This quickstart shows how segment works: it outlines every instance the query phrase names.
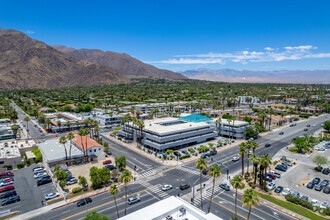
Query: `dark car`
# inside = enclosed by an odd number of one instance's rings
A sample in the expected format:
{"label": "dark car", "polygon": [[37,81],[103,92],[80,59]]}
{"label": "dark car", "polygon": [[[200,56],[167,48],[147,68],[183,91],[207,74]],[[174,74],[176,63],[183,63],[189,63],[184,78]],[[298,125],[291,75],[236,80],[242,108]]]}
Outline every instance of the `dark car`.
{"label": "dark car", "polygon": [[112,154],[110,150],[109,148],[107,151],[106,149],[106,153],[109,155],[113,155]]}
{"label": "dark car", "polygon": [[110,170],[118,169],[113,165],[106,165],[107,166],[104,166]]}
{"label": "dark car", "polygon": [[282,161],[282,165],[291,166],[293,166],[290,162],[286,161]]}
{"label": "dark car", "polygon": [[180,157],[182,155],[178,152],[174,152],[174,155],[178,157]]}
{"label": "dark car", "polygon": [[304,201],[307,201],[308,203],[308,197],[306,196],[302,196],[300,199]]}
{"label": "dark car", "polygon": [[52,179],[48,178],[44,178],[42,179],[37,181],[37,185],[39,186],[52,182]]}
{"label": "dark car", "polygon": [[272,145],[268,143],[264,145],[266,146],[264,147],[270,147]]}
{"label": "dark car", "polygon": [[136,203],[140,201],[140,198],[136,196],[129,198],[127,202],[128,202],[129,205]]}
{"label": "dark car", "polygon": [[328,194],[330,193],[330,186],[328,186],[324,188],[323,193]]}
{"label": "dark car", "polygon": [[189,153],[185,150],[183,150],[182,153],[183,154],[187,155]]}
{"label": "dark car", "polygon": [[225,184],[219,184],[219,187],[227,191],[231,190],[230,189],[229,185]]}
{"label": "dark car", "polygon": [[313,183],[316,184],[318,184],[320,182],[320,178],[317,177],[313,179]]}
{"label": "dark car", "polygon": [[307,124],[306,127],[310,127],[310,124]]}
{"label": "dark car", "polygon": [[190,185],[186,184],[182,184],[181,186],[180,184],[180,190],[184,190],[190,188]]}
{"label": "dark car", "polygon": [[0,193],[7,192],[7,191],[15,189],[15,187],[13,186],[6,186],[0,189]]}
{"label": "dark car", "polygon": [[206,153],[200,156],[202,157],[200,158],[205,159],[210,157],[210,155]]}
{"label": "dark car", "polygon": [[72,175],[71,171],[67,170],[62,170],[67,173],[68,173],[68,177],[71,177]]}
{"label": "dark car", "polygon": [[210,151],[210,155],[213,156],[211,155],[216,155],[217,153],[217,151],[213,150],[215,151]]}
{"label": "dark car", "polygon": [[20,197],[16,195],[11,197],[6,199],[7,200],[2,201],[1,205],[3,206],[6,205],[11,204],[17,202],[21,201],[20,200]]}
{"label": "dark car", "polygon": [[81,200],[77,202],[77,207],[79,207],[87,204],[92,203],[92,199],[89,197],[86,198]]}
{"label": "dark car", "polygon": [[285,132],[280,132],[279,135],[283,135],[284,133]]}
{"label": "dark car", "polygon": [[312,189],[314,188],[315,184],[314,182],[310,182],[307,184],[307,188]]}
{"label": "dark car", "polygon": [[316,192],[317,191],[321,191],[324,187],[323,185],[319,184],[318,183],[315,187]]}
{"label": "dark car", "polygon": [[322,174],[328,175],[330,171],[330,169],[328,168],[326,168],[322,170]]}
{"label": "dark car", "polygon": [[308,128],[305,128],[304,131],[308,131]]}
{"label": "dark car", "polygon": [[209,170],[205,169],[202,171],[203,175],[207,175],[208,171]]}
{"label": "dark car", "polygon": [[274,168],[277,170],[284,171],[285,173],[287,169],[283,166],[282,165],[278,165]]}
{"label": "dark car", "polygon": [[326,186],[330,185],[329,184],[329,180],[325,180],[325,178],[320,184],[325,187]]}
{"label": "dark car", "polygon": [[282,192],[284,188],[281,186],[277,186],[277,187],[274,192],[277,193],[281,193]]}
{"label": "dark car", "polygon": [[10,190],[12,191],[9,191],[5,193],[0,195],[0,199],[8,198],[12,196],[17,195],[16,191],[14,190]]}

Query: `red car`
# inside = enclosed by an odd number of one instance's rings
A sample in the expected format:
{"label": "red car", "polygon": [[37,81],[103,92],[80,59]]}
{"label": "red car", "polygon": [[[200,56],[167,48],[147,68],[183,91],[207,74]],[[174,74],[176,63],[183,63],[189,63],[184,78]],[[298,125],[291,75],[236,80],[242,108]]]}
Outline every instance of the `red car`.
{"label": "red car", "polygon": [[15,174],[10,171],[5,171],[7,172],[0,173],[0,178],[5,178],[15,176],[13,175]]}
{"label": "red car", "polygon": [[107,160],[103,162],[103,165],[109,164],[113,162],[111,160]]}
{"label": "red car", "polygon": [[11,190],[15,189],[15,187],[13,186],[7,186],[5,187],[4,187],[0,189],[0,193],[1,193]]}

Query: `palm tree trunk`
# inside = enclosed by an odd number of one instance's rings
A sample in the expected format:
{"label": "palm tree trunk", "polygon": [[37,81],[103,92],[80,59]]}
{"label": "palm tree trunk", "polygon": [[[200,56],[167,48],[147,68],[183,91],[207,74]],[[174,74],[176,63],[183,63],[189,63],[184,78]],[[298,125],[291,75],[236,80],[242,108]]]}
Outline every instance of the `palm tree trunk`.
{"label": "palm tree trunk", "polygon": [[114,200],[116,208],[117,214],[118,219],[119,217],[119,213],[117,204],[115,195],[114,197]]}
{"label": "palm tree trunk", "polygon": [[249,174],[249,152],[247,155],[247,174]]}
{"label": "palm tree trunk", "polygon": [[200,170],[200,189],[201,203],[201,208],[203,211],[203,206],[202,191],[202,170]]}
{"label": "palm tree trunk", "polygon": [[252,206],[250,206],[248,215],[247,220],[249,220],[252,208]]}
{"label": "palm tree trunk", "polygon": [[236,188],[235,201],[235,219],[237,219],[237,190]]}
{"label": "palm tree trunk", "polygon": [[211,206],[214,192],[215,181],[215,177],[213,175],[213,181],[212,192],[209,205],[208,209],[208,213],[210,213]]}
{"label": "palm tree trunk", "polygon": [[125,182],[125,210],[124,215],[126,216],[127,202],[127,185]]}
{"label": "palm tree trunk", "polygon": [[257,164],[254,163],[253,166],[254,164],[254,174],[255,172],[254,180],[254,184],[256,184],[257,174]]}
{"label": "palm tree trunk", "polygon": [[71,159],[71,155],[72,145],[70,140],[70,148],[69,155],[69,159]]}
{"label": "palm tree trunk", "polygon": [[242,178],[244,175],[244,154],[242,154]]}
{"label": "palm tree trunk", "polygon": [[267,175],[267,167],[265,167],[264,172],[265,176],[264,181],[264,190],[266,190],[266,186],[267,182],[266,184],[267,177],[266,179]]}

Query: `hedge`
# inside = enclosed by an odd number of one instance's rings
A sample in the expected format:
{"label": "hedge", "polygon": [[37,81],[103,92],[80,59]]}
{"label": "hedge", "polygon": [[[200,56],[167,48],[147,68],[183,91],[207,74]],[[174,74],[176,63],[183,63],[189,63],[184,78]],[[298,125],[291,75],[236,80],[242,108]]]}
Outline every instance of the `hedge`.
{"label": "hedge", "polygon": [[113,130],[117,130],[115,131],[121,130],[121,127],[117,127]]}
{"label": "hedge", "polygon": [[82,188],[80,187],[75,187],[77,188],[73,188],[72,191],[73,194],[78,193],[82,191]]}
{"label": "hedge", "polygon": [[190,154],[187,154],[179,157],[180,160],[185,159],[190,157]]}
{"label": "hedge", "polygon": [[24,168],[25,164],[24,166],[24,163],[18,163],[17,166],[18,169]]}
{"label": "hedge", "polygon": [[36,156],[35,163],[43,162],[42,161],[42,155],[39,149],[38,148],[34,148],[33,150],[32,148],[32,151],[35,155]]}

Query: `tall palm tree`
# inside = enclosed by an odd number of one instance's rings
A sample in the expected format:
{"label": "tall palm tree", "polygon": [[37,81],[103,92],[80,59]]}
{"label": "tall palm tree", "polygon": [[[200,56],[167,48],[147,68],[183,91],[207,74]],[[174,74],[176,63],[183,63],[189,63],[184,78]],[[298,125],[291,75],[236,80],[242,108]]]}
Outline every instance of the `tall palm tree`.
{"label": "tall palm tree", "polygon": [[133,179],[132,174],[129,170],[124,170],[120,176],[120,182],[125,184],[125,214],[123,215],[126,215],[127,203],[127,183],[128,183]]}
{"label": "tall palm tree", "polygon": [[118,219],[119,217],[119,213],[117,204],[116,200],[116,196],[120,191],[116,184],[115,184],[111,186],[110,187],[110,194],[114,196],[114,200],[116,208],[117,214]]}
{"label": "tall palm tree", "polygon": [[237,219],[237,199],[238,189],[243,189],[245,185],[244,184],[242,181],[242,178],[239,176],[237,175],[233,177],[234,178],[230,180],[230,182],[233,187],[236,191],[235,196],[235,219]]}
{"label": "tall palm tree", "polygon": [[85,136],[85,132],[86,134],[85,129],[84,127],[81,127],[79,131],[78,130],[78,134],[80,137],[81,141],[82,149],[84,153],[84,156],[88,155],[86,154],[86,150],[83,142],[83,136]]}
{"label": "tall palm tree", "polygon": [[24,119],[25,123],[26,121],[27,131],[29,131],[28,127],[29,123],[30,119],[31,121],[30,117],[26,116]]}
{"label": "tall palm tree", "polygon": [[245,142],[241,142],[243,143],[239,144],[239,156],[240,154],[242,161],[241,159],[242,163],[242,176],[244,176],[244,157],[246,153],[247,144]]}
{"label": "tall palm tree", "polygon": [[249,158],[249,161],[253,163],[254,167],[254,184],[256,184],[256,181],[258,169],[258,165],[260,162],[260,158],[257,154],[253,153]]}
{"label": "tall palm tree", "polygon": [[196,167],[199,171],[200,169],[200,188],[201,204],[201,208],[203,211],[203,206],[202,191],[202,171],[206,169],[207,169],[208,162],[202,158],[201,158],[197,160],[196,163]]}
{"label": "tall palm tree", "polygon": [[213,181],[212,192],[209,205],[208,209],[208,213],[210,212],[211,206],[212,201],[214,193],[215,181],[215,179],[219,177],[222,173],[222,171],[217,164],[214,164],[210,167],[209,171],[209,175],[213,177]]}
{"label": "tall palm tree", "polygon": [[253,141],[250,143],[253,153],[255,153],[255,149],[256,150],[258,146],[257,142]]}
{"label": "tall palm tree", "polygon": [[138,122],[139,132],[140,130],[140,136],[139,134],[140,138],[140,142],[139,140],[140,144],[141,145],[142,145],[143,131],[143,130],[145,126],[144,121],[140,120]]}
{"label": "tall palm tree", "polygon": [[217,128],[218,126],[218,136],[220,136],[221,132],[221,118],[218,118],[215,123],[216,125]]}
{"label": "tall palm tree", "polygon": [[68,139],[70,143],[69,158],[70,159],[71,159],[71,155],[72,145],[72,139],[74,138],[74,134],[71,132],[69,132],[67,136],[67,140]]}
{"label": "tall palm tree", "polygon": [[232,131],[232,139],[234,139],[234,125],[236,118],[237,120],[236,116],[231,116],[232,122],[233,122]]}
{"label": "tall palm tree", "polygon": [[48,117],[45,121],[45,122],[47,125],[48,131],[50,131],[50,127],[51,121]]}
{"label": "tall palm tree", "polygon": [[249,162],[249,156],[250,156],[249,152],[252,146],[251,141],[247,141],[249,142],[246,142],[247,157],[247,173],[249,176],[249,164],[250,160]]}
{"label": "tall palm tree", "polygon": [[67,140],[65,136],[64,136],[60,137],[60,138],[59,142],[61,145],[62,143],[65,150],[66,160],[68,159],[67,154],[67,150],[65,145],[67,142]]}
{"label": "tall palm tree", "polygon": [[264,191],[266,188],[266,184],[267,168],[272,164],[272,160],[270,156],[268,155],[270,154],[265,153],[263,157],[262,156],[262,161],[264,169],[264,176],[265,174],[264,183]]}
{"label": "tall palm tree", "polygon": [[247,220],[249,220],[252,209],[252,207],[253,207],[257,204],[259,205],[260,203],[258,198],[257,193],[255,193],[252,189],[248,189],[244,191],[244,194],[243,194],[241,199],[243,207],[244,206],[249,206],[249,211],[248,215]]}
{"label": "tall palm tree", "polygon": [[94,128],[95,134],[95,136],[96,134],[99,139],[99,136],[100,128],[98,124],[96,124]]}
{"label": "tall palm tree", "polygon": [[13,130],[14,139],[18,138],[17,137],[17,133],[19,128],[19,126],[15,124],[11,126],[12,132]]}
{"label": "tall palm tree", "polygon": [[69,120],[68,122],[67,120],[66,125],[68,129],[69,132],[70,130],[71,122]]}
{"label": "tall palm tree", "polygon": [[60,132],[60,129],[62,124],[60,120],[59,121],[58,119],[57,124],[59,128],[58,132]]}
{"label": "tall palm tree", "polygon": [[232,119],[230,118],[228,119],[227,120],[227,121],[229,125],[229,130],[228,130],[230,141],[231,139],[230,129],[231,130],[230,124],[232,121]]}

